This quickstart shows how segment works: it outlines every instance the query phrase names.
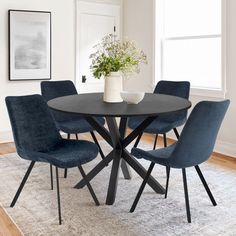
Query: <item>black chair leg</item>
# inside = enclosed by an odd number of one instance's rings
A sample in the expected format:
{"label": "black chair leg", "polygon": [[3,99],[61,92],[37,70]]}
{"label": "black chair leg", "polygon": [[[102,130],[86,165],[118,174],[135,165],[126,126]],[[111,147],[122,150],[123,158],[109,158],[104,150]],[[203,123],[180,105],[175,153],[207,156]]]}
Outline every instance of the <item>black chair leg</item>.
{"label": "black chair leg", "polygon": [[56,167],[56,176],[57,190],[57,194],[58,208],[59,223],[60,226],[62,222],[61,215],[61,210],[60,195],[59,181],[58,172],[58,167]]}
{"label": "black chair leg", "polygon": [[133,147],[136,148],[138,145],[143,134],[142,132],[137,138]]}
{"label": "black chair leg", "polygon": [[185,198],[186,210],[188,223],[191,223],[191,217],[190,208],[189,201],[188,192],[187,181],[186,172],[185,168],[182,169],[183,181],[184,188]]}
{"label": "black chair leg", "polygon": [[131,213],[134,212],[135,209],[137,205],[143,191],[147,182],[152,171],[154,167],[155,163],[151,163],[148,170],[146,175],[142,183],[138,192],[134,201],[130,210]]}
{"label": "black chair leg", "polygon": [[68,172],[66,167],[64,170],[64,178],[67,178],[67,172]]}
{"label": "black chair leg", "polygon": [[166,167],[167,173],[166,185],[165,198],[167,198],[167,196],[169,184],[170,171],[170,167]]}
{"label": "black chair leg", "polygon": [[75,135],[77,141],[78,140],[79,140],[77,132]]}
{"label": "black chair leg", "polygon": [[167,147],[167,140],[166,133],[163,134],[164,147]]}
{"label": "black chair leg", "polygon": [[80,172],[82,176],[86,182],[86,184],[94,201],[97,206],[101,205],[100,204],[94,192],[92,187],[88,181],[87,180],[86,175],[82,167],[83,166],[78,166]]}
{"label": "black chair leg", "polygon": [[95,135],[93,131],[90,132],[90,133],[96,145],[98,146],[100,155],[101,155],[101,158],[104,159],[105,157],[105,156],[101,148]]}
{"label": "black chair leg", "polygon": [[53,190],[53,176],[52,165],[50,163],[50,171],[51,185],[51,190]]}
{"label": "black chair leg", "polygon": [[210,190],[210,188],[209,188],[207,183],[198,165],[196,166],[195,167],[195,168],[201,180],[202,184],[203,184],[206,191],[213,205],[214,206],[218,205],[217,204]]}
{"label": "black chair leg", "polygon": [[[67,172],[68,172],[66,167],[64,170],[64,178],[67,178]],[[68,132],[67,137],[67,139],[70,140],[70,134]],[[76,133],[76,139],[78,139],[78,135]]]}
{"label": "black chair leg", "polygon": [[157,135],[156,133],[155,138],[153,149],[154,151],[156,148],[157,141],[158,137],[158,133]]}
{"label": "black chair leg", "polygon": [[[164,133],[163,136],[164,147],[167,147],[167,140],[166,133]],[[168,180],[168,167],[166,167],[166,174]]]}
{"label": "black chair leg", "polygon": [[35,162],[36,161],[32,161],[22,181],[14,197],[12,202],[11,203],[10,207],[14,207],[15,204],[19,196],[20,195],[23,188],[34,166]]}
{"label": "black chair leg", "polygon": [[177,139],[179,139],[179,134],[177,129],[175,128],[173,129]]}

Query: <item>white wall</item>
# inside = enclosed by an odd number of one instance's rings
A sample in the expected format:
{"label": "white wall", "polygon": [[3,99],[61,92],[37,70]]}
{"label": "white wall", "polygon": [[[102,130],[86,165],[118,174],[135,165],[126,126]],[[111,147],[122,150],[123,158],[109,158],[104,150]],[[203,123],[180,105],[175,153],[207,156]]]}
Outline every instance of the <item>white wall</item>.
{"label": "white wall", "polygon": [[42,0],[38,1],[26,0],[1,0],[0,3],[0,141],[7,141],[10,129],[10,126],[4,100],[6,96],[13,95],[22,95],[27,94],[40,93],[40,81],[23,81],[19,82],[8,81],[8,9],[40,10],[51,11],[52,13],[52,78],[55,80],[61,80],[65,79],[74,80],[74,65],[75,61],[74,48],[74,0]]}
{"label": "white wall", "polygon": [[[137,41],[138,45],[148,54],[149,64],[148,66],[144,68],[136,80],[133,80],[126,83],[127,87],[131,87],[137,90],[153,91],[150,87],[155,80],[154,75],[154,67],[153,58],[154,46],[153,42],[154,36],[154,0],[128,0],[124,2],[124,36],[126,36]],[[236,65],[235,67],[236,59],[236,14],[235,16],[236,9],[236,0],[227,0],[227,33],[226,37],[227,39],[227,69],[226,67],[227,79],[226,83],[227,89],[226,98],[231,99],[231,104],[219,133],[215,150],[227,155],[236,156],[236,114]],[[191,101],[195,104],[201,100],[213,100],[213,98],[207,97],[191,96]]]}
{"label": "white wall", "polygon": [[110,4],[114,4],[118,5],[122,4],[122,0],[79,0],[81,1],[90,2],[103,3]]}
{"label": "white wall", "polygon": [[[12,141],[11,129],[5,104],[5,97],[12,95],[22,95],[40,93],[40,81],[8,81],[8,10],[13,9],[34,10],[51,11],[52,23],[52,80],[64,80],[66,79],[74,81],[75,79],[75,4],[75,0],[41,0],[37,1],[31,0],[0,0],[0,143],[3,142]],[[105,3],[122,5],[122,0],[84,0],[84,1]]]}
{"label": "white wall", "polygon": [[154,49],[153,51],[154,45],[154,30],[153,18],[154,4],[152,0],[124,0],[123,7],[123,36],[128,39],[136,41],[138,47],[142,49],[147,55],[148,59],[148,65],[142,65],[140,74],[136,75],[132,78],[125,80],[124,87],[128,90],[138,90],[148,92],[152,92],[153,74],[153,67]]}
{"label": "white wall", "polygon": [[[74,23],[75,13],[74,0],[42,0],[38,1],[22,0],[1,0],[0,3],[0,141],[7,141],[6,135],[9,134],[10,126],[4,100],[7,95],[18,95],[40,93],[39,85],[40,81],[18,82],[8,81],[8,30],[7,13],[8,9],[44,10],[52,12],[52,79],[59,80],[67,79],[74,80],[75,62],[75,50]],[[130,89],[143,90],[149,92],[153,90],[152,85],[154,81],[154,66],[153,62],[154,50],[154,0],[125,0],[123,4],[124,6],[124,36],[137,41],[138,45],[147,53],[149,64],[142,66],[141,73],[134,79],[126,80],[125,87]],[[226,97],[231,100],[231,105],[224,122],[218,138],[216,150],[229,155],[236,156],[236,137],[235,132],[236,128],[236,68],[235,64],[236,60],[236,29],[235,25],[236,19],[236,0],[227,0],[227,92]],[[123,0],[86,0],[91,1],[121,4]],[[194,104],[201,99],[210,99],[212,98],[190,97]]]}

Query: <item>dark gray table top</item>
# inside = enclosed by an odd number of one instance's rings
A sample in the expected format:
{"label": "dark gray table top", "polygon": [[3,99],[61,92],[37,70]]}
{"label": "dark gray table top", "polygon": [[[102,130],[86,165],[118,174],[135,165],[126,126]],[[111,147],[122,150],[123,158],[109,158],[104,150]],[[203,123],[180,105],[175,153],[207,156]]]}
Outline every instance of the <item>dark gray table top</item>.
{"label": "dark gray table top", "polygon": [[48,102],[49,107],[55,110],[64,112],[69,113],[82,115],[89,116],[95,116],[118,117],[145,116],[156,116],[167,113],[179,111],[187,109],[191,107],[191,102],[185,99],[173,96],[157,94],[146,93],[144,99],[140,103],[136,105],[132,104],[127,104],[126,102],[118,103],[109,103],[103,102],[103,93],[89,93],[87,94],[81,94],[62,97],[57,98],[53,99]]}

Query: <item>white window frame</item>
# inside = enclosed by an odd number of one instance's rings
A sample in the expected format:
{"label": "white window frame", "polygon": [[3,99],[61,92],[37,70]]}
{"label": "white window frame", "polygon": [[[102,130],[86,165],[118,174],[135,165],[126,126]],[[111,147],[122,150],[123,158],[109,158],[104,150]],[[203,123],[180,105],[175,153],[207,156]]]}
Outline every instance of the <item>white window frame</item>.
{"label": "white window frame", "polygon": [[[166,0],[154,0],[154,38],[155,36],[154,43],[154,56],[153,54],[154,62],[154,68],[153,75],[154,73],[153,88],[154,88],[157,82],[164,79],[163,76],[163,38],[164,18],[163,13],[164,13],[163,9],[164,7],[162,2]],[[221,98],[225,98],[226,91],[226,5],[227,0],[221,0],[222,8],[221,6],[222,11],[221,13],[222,15],[221,20],[222,18],[221,25],[221,56],[222,56],[221,60],[222,64],[221,73],[222,73],[221,78],[221,89],[213,89],[195,88],[191,88],[191,95],[197,96],[210,97]],[[187,37],[190,38],[198,38],[196,37]],[[219,37],[217,34],[215,37]],[[171,37],[167,39],[172,39]]]}

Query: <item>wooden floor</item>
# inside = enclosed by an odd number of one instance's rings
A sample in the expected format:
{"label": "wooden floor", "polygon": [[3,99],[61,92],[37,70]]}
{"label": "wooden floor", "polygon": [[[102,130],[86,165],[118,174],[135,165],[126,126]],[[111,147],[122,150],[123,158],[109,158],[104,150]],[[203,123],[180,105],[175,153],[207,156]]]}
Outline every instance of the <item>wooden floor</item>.
{"label": "wooden floor", "polygon": [[[0,236],[11,236],[9,235],[16,236],[20,236],[21,234],[17,227],[14,224],[2,208],[0,206]],[[234,171],[236,172],[236,158],[231,157],[216,153],[213,153],[211,157],[208,162],[215,166],[219,168],[225,168],[229,170]],[[4,144],[0,144],[0,155],[8,154],[9,153],[13,153],[16,151],[13,143],[8,143]],[[143,141],[150,142],[150,144],[153,144],[154,140],[154,136],[153,135],[145,134],[142,138]],[[79,135],[81,139],[87,139],[91,140],[91,138],[88,134]],[[163,146],[163,141],[161,137],[160,137],[158,141],[159,146]],[[168,139],[168,144],[170,144],[174,142],[173,140]]]}

